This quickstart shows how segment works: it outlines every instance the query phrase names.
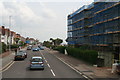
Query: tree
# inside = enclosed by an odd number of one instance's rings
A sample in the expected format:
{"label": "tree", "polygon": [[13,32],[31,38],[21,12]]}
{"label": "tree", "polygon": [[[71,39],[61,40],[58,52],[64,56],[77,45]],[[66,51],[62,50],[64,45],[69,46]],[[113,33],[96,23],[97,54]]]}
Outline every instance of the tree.
{"label": "tree", "polygon": [[14,38],[14,39],[16,43],[17,45],[18,43],[20,39],[21,38]]}
{"label": "tree", "polygon": [[56,39],[50,38],[50,41],[52,41],[52,44],[56,46],[61,44],[63,41],[63,40],[58,38]]}
{"label": "tree", "polygon": [[56,39],[55,40],[55,45],[60,45],[63,41],[64,40],[58,38]]}
{"label": "tree", "polygon": [[53,44],[49,41],[44,41],[43,44],[44,46],[49,47]]}

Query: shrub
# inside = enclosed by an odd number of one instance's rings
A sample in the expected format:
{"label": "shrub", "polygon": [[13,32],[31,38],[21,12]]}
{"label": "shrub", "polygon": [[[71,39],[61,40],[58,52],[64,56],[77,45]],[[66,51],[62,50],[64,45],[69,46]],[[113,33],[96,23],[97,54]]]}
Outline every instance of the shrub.
{"label": "shrub", "polygon": [[92,64],[96,64],[98,54],[97,51],[91,50],[84,50],[79,48],[75,48],[67,47],[66,50],[67,48],[68,55],[70,55],[77,58],[85,61]]}
{"label": "shrub", "polygon": [[12,46],[11,44],[11,49],[19,48],[19,45],[15,44],[13,44]]}
{"label": "shrub", "polygon": [[54,50],[60,51],[59,52],[64,54],[65,48],[67,47],[63,46],[57,46],[59,47],[55,47]]}
{"label": "shrub", "polygon": [[3,41],[2,43],[2,53],[5,52],[7,47],[5,43]]}

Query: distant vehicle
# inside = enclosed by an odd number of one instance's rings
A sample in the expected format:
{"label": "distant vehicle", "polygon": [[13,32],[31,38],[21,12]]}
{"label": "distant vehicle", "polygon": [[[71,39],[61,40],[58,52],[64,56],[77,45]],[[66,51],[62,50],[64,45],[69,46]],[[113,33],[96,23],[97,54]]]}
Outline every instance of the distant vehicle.
{"label": "distant vehicle", "polygon": [[35,56],[37,57],[32,57],[30,61],[30,69],[40,69],[44,70],[44,65],[43,58],[39,56]]}
{"label": "distant vehicle", "polygon": [[34,45],[28,45],[32,47]]}
{"label": "distant vehicle", "polygon": [[40,46],[37,46],[42,50],[44,50],[44,47]]}
{"label": "distant vehicle", "polygon": [[31,50],[32,48],[33,47],[29,46],[28,45],[27,50]]}
{"label": "distant vehicle", "polygon": [[37,47],[38,48],[33,48],[32,51],[39,51],[41,49]]}
{"label": "distant vehicle", "polygon": [[22,52],[17,52],[15,55],[14,60],[24,60],[25,58],[25,54]]}
{"label": "distant vehicle", "polygon": [[27,54],[25,50],[21,50],[17,52],[22,52],[25,56],[25,58],[27,58]]}

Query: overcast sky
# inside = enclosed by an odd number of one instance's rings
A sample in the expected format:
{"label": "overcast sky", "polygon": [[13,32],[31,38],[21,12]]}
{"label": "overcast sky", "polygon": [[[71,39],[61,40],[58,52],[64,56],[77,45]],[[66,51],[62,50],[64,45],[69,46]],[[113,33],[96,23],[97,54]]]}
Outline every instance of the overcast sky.
{"label": "overcast sky", "polygon": [[0,12],[0,26],[4,25],[5,26],[8,28],[9,24],[9,16],[13,16],[11,18],[11,30],[12,30],[21,34],[22,36],[27,37],[31,37],[39,39],[41,41],[49,40],[51,38],[60,38],[64,40],[67,38],[67,15],[71,13],[84,5],[89,4],[94,1],[92,0],[84,0],[84,3],[83,0],[66,0],[60,1],[50,0],[52,1],[44,0],[37,0],[33,2],[32,0],[30,1],[26,0],[26,1],[24,0],[20,1],[22,0],[15,1],[17,0],[12,0],[8,2],[7,0],[5,2],[5,0],[0,2],[0,10],[2,10],[2,12]]}

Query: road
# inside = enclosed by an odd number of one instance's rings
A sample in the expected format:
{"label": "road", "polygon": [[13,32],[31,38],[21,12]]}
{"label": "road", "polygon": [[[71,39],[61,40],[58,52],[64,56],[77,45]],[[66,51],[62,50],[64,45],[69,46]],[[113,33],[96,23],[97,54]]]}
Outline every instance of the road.
{"label": "road", "polygon": [[[80,74],[75,71],[61,61],[56,57],[54,55],[50,54],[48,50],[44,49],[46,50],[42,50],[35,52],[34,52],[30,50],[28,50],[26,51],[28,56],[25,60],[21,61],[14,61],[14,63],[9,67],[8,68],[8,69],[2,72],[2,77],[5,78],[83,78]],[[42,56],[44,58],[44,62],[45,68],[44,70],[29,70],[30,61],[29,61],[32,56]]]}

